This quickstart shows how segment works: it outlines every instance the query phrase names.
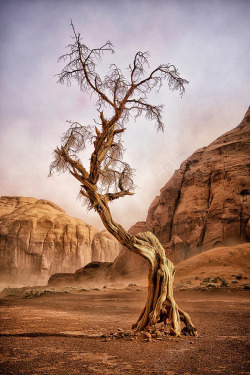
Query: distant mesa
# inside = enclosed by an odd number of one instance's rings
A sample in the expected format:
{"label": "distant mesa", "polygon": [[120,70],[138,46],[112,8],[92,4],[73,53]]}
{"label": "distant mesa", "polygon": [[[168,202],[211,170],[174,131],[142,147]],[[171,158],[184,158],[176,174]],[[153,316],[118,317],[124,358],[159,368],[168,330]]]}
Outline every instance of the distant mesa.
{"label": "distant mesa", "polygon": [[22,283],[29,282],[33,283],[46,282],[51,275],[55,273],[70,273],[80,268],[93,261],[111,262],[116,258],[119,253],[119,245],[116,239],[105,230],[101,232],[97,229],[79,219],[74,218],[66,214],[64,210],[55,204],[49,201],[41,199],[22,197],[10,197],[6,196],[0,198],[0,282],[17,282]]}

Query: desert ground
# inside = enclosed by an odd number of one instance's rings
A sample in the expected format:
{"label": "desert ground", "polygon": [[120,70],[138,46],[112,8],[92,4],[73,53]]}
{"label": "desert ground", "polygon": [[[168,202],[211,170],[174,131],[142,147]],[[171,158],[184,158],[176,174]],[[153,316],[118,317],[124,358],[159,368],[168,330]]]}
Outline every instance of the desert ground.
{"label": "desert ground", "polygon": [[175,296],[178,304],[189,313],[198,330],[198,337],[185,336],[177,337],[167,336],[156,338],[149,342],[143,335],[127,336],[131,326],[138,316],[146,298],[147,288],[134,285],[126,288],[117,288],[111,287],[95,290],[76,290],[56,292],[44,292],[39,295],[28,293],[26,297],[10,296],[1,299],[1,333],[0,337],[1,347],[0,374],[6,374],[105,374],[166,374],[170,375],[181,374],[250,374],[249,353],[249,290],[220,289],[216,290],[195,290],[176,291]]}
{"label": "desert ground", "polygon": [[0,295],[0,374],[8,375],[23,374],[45,374],[58,375],[81,374],[164,374],[172,375],[250,374],[249,349],[249,321],[250,313],[249,260],[250,247],[248,243],[237,247],[214,249],[189,259],[177,265],[174,294],[178,305],[189,313],[198,331],[198,337],[186,336],[175,337],[168,335],[153,335],[149,340],[144,334],[132,335],[131,326],[137,319],[146,300],[147,286],[138,282],[79,286],[6,288]]}

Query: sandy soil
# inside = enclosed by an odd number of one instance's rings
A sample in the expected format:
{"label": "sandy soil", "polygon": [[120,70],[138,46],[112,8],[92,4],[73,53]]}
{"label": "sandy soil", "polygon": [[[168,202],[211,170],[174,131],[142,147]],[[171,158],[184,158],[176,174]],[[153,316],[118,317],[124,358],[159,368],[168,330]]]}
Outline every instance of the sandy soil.
{"label": "sandy soil", "polygon": [[250,364],[248,360],[249,340],[249,290],[237,291],[225,288],[202,291],[176,291],[175,296],[177,301],[191,316],[198,330],[199,337],[183,336],[179,338],[169,336],[147,343],[141,335],[136,338],[128,337],[113,339],[100,336],[113,332],[127,332],[140,313],[146,299],[146,289],[133,286],[128,288],[106,288],[99,290],[85,290],[81,291],[72,289],[67,293],[43,293],[36,297],[34,292],[23,297],[9,296],[1,299],[0,314],[1,321],[0,348],[0,374],[51,374],[55,375],[84,374],[166,374],[170,375],[183,374],[187,375],[194,374],[250,374]]}

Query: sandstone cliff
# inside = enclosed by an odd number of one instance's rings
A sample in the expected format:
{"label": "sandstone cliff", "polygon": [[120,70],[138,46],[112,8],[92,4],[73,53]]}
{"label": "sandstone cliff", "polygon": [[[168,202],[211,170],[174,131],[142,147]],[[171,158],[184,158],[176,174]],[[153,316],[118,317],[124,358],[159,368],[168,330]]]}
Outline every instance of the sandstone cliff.
{"label": "sandstone cliff", "polygon": [[117,241],[106,230],[102,232],[78,219],[69,216],[59,207],[53,203],[46,200],[39,200],[34,198],[16,197],[0,197],[0,276],[1,280],[23,282],[27,280],[34,282],[46,281],[50,275],[59,272],[72,272],[90,262],[95,261],[112,262],[119,252],[119,246]]}
{"label": "sandstone cliff", "polygon": [[[219,246],[233,245],[250,241],[250,196],[250,179],[249,175],[250,159],[250,106],[244,118],[239,126],[218,138],[208,146],[198,150],[185,161],[161,190],[159,196],[154,199],[149,209],[146,221],[138,223],[130,229],[129,233],[136,233],[146,230],[151,230],[159,239],[166,249],[167,255],[171,260],[177,263],[206,250]],[[110,271],[111,278],[123,275],[137,276],[139,272],[146,274],[147,270],[145,260],[123,248],[120,254],[115,260]]]}

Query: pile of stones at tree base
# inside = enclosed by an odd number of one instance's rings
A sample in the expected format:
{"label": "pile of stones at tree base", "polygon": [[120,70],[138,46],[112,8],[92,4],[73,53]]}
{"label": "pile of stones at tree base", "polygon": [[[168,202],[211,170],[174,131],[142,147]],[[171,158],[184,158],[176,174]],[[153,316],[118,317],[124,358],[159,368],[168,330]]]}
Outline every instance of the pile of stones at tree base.
{"label": "pile of stones at tree base", "polygon": [[[180,337],[180,335],[176,336],[176,333],[170,325],[162,323],[158,323],[152,327],[146,327],[143,331],[139,332],[132,330],[125,331],[119,327],[116,332],[107,333],[101,336],[104,342],[108,342],[119,339],[123,339],[131,341],[154,342],[158,341],[173,340],[173,338]],[[186,327],[182,328],[182,335],[187,336]],[[196,338],[201,338],[201,336],[197,335]]]}

